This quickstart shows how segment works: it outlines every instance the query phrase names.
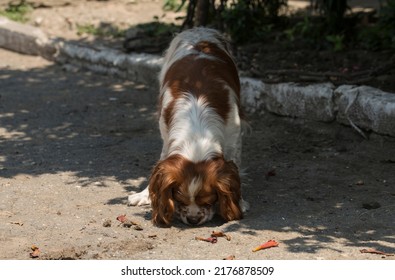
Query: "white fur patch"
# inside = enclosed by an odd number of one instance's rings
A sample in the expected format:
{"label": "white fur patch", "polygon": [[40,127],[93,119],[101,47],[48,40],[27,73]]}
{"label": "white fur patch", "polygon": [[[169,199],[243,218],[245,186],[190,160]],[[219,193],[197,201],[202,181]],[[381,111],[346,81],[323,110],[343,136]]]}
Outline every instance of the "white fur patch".
{"label": "white fur patch", "polygon": [[194,162],[204,161],[212,157],[212,155],[222,153],[222,148],[224,141],[224,128],[223,121],[215,111],[210,107],[208,107],[203,98],[198,99],[190,94],[185,94],[184,97],[177,100],[173,115],[174,122],[171,125],[171,129],[169,132],[168,139],[171,145],[168,150],[168,155],[176,154],[180,154],[186,158]]}
{"label": "white fur patch", "polygon": [[189,186],[188,187],[188,192],[190,200],[193,204],[195,201],[195,197],[198,192],[200,189],[202,183],[200,179],[198,178],[194,178],[191,182]]}

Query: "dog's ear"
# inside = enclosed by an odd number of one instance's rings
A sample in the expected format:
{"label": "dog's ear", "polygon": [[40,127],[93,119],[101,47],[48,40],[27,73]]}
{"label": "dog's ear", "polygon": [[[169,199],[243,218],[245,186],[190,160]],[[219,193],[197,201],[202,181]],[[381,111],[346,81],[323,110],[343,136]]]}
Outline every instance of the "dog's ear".
{"label": "dog's ear", "polygon": [[149,192],[153,213],[152,212],[153,223],[156,225],[161,225],[168,226],[171,224],[173,216],[175,212],[175,204],[173,196],[173,190],[177,185],[177,174],[180,172],[177,169],[177,162],[180,160],[178,156],[172,156],[162,161],[158,162],[153,171],[149,181]]}
{"label": "dog's ear", "polygon": [[241,197],[241,184],[240,179],[239,172],[237,167],[233,161],[226,161],[222,158],[216,160],[216,179],[213,187],[217,190],[218,199],[219,213],[225,221],[237,220],[241,219],[243,216],[242,210],[240,205]]}

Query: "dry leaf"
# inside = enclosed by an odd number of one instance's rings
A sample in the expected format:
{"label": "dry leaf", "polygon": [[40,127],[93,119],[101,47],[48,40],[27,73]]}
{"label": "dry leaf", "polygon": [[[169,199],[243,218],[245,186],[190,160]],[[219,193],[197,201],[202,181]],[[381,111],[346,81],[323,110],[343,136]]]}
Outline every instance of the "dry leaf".
{"label": "dry leaf", "polygon": [[276,247],[280,244],[274,240],[270,240],[266,242],[257,247],[252,250],[253,252],[257,252],[257,251],[273,247]]}
{"label": "dry leaf", "polygon": [[116,218],[119,222],[123,223],[127,221],[126,214],[122,215],[121,215]]}
{"label": "dry leaf", "polygon": [[38,247],[34,245],[31,248],[32,252],[30,252],[30,257],[33,258],[38,258],[41,252],[40,251]]}
{"label": "dry leaf", "polygon": [[377,254],[387,256],[394,256],[394,254],[391,254],[380,251],[373,249],[363,249],[359,251],[362,253],[366,253]]}
{"label": "dry leaf", "polygon": [[213,243],[217,243],[217,237],[211,237],[207,238],[199,237],[195,237],[196,240],[198,240],[212,243],[215,244]]}
{"label": "dry leaf", "polygon": [[139,226],[141,229],[137,229],[139,230],[143,230],[142,229],[141,227],[137,222],[131,220],[126,217],[126,214],[122,215],[121,215],[117,217],[117,220],[122,223],[124,227],[128,227],[129,228],[133,226]]}
{"label": "dry leaf", "polygon": [[235,260],[236,259],[234,255],[231,255],[227,257],[222,260]]}
{"label": "dry leaf", "polygon": [[225,237],[227,241],[230,241],[231,240],[231,236],[226,234],[221,231],[214,231],[211,233],[211,237]]}

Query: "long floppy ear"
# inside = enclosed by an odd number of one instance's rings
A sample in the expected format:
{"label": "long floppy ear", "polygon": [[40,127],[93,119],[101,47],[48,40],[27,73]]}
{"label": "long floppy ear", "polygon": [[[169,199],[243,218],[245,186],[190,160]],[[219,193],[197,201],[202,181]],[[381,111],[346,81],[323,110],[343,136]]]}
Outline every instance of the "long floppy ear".
{"label": "long floppy ear", "polygon": [[168,226],[171,224],[172,220],[175,210],[175,205],[173,197],[173,189],[176,183],[174,175],[174,162],[175,158],[170,158],[159,162],[155,167],[151,175],[149,182],[149,195],[151,200],[151,204],[153,212],[152,215],[154,225],[163,225]]}
{"label": "long floppy ear", "polygon": [[241,185],[239,173],[237,167],[233,161],[226,161],[222,159],[217,160],[220,161],[217,172],[217,181],[216,185],[218,197],[219,213],[226,221],[237,220],[241,219],[243,216],[242,210],[240,205],[241,197]]}

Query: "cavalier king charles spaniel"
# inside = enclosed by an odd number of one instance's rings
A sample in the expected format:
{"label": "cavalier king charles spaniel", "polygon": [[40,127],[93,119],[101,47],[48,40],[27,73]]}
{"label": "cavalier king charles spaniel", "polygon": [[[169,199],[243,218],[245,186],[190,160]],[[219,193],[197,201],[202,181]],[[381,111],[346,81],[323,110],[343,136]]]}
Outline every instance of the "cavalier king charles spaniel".
{"label": "cavalier king charles spaniel", "polygon": [[163,145],[160,160],[153,169],[147,188],[139,193],[131,194],[128,199],[128,205],[152,204],[153,223],[157,225],[170,225],[174,215],[187,225],[200,225],[211,220],[216,211],[227,221],[241,219],[248,206],[241,196],[240,168],[241,148],[241,125],[243,121],[243,115],[240,104],[240,84],[237,70],[229,49],[228,43],[216,30],[205,28],[194,28],[181,33],[173,39],[166,53],[163,66],[159,78],[160,84],[159,107],[159,124]]}

